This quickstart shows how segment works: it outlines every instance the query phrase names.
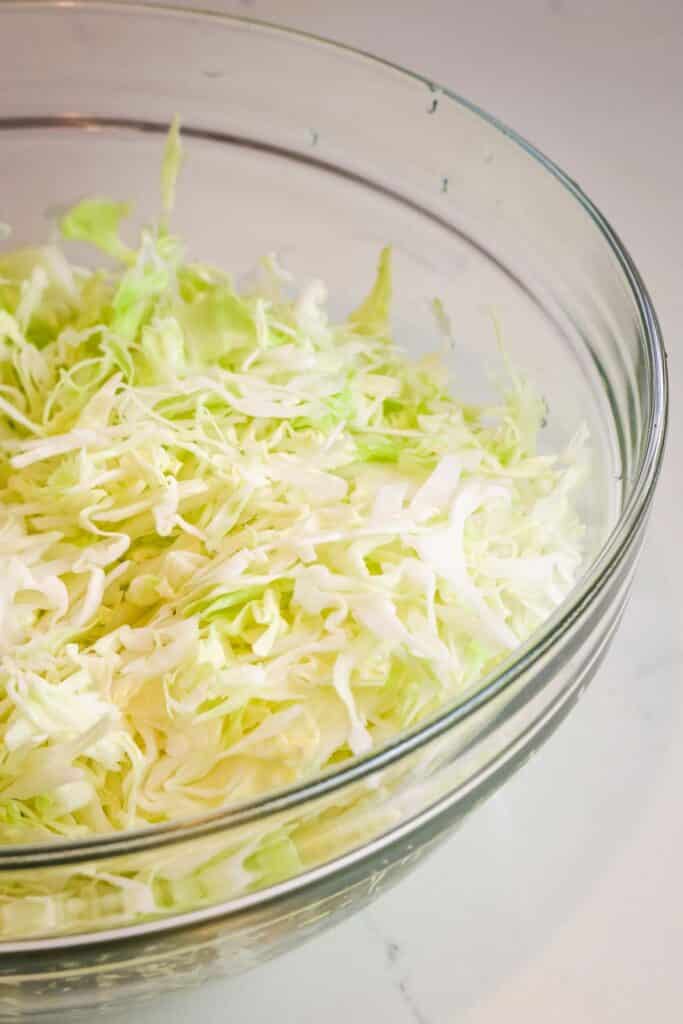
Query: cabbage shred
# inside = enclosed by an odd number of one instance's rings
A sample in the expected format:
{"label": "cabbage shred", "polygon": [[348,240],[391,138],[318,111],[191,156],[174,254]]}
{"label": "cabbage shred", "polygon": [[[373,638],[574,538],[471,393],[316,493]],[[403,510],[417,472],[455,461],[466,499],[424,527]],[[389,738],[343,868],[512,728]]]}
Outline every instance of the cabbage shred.
{"label": "cabbage shred", "polygon": [[[135,250],[119,237],[128,206],[96,198],[79,203],[61,222],[63,237],[93,243],[117,262],[118,269],[87,270],[71,264],[58,244],[0,255],[0,841],[7,843],[110,832],[196,815],[300,781],[373,749],[466,692],[533,631],[566,596],[580,571],[582,527],[573,503],[582,472],[579,441],[559,455],[540,455],[535,447],[544,407],[530,388],[513,374],[508,392],[495,407],[475,408],[455,401],[436,357],[412,362],[391,342],[391,252],[384,249],[371,293],[343,323],[329,322],[324,284],[314,281],[298,293],[274,257],[266,258],[241,290],[221,269],[185,260],[182,243],[167,231],[180,153],[177,124],[170,135],[164,167],[164,213],[160,228],[143,231]],[[252,870],[268,874],[258,860],[287,840],[277,836],[254,854]]]}

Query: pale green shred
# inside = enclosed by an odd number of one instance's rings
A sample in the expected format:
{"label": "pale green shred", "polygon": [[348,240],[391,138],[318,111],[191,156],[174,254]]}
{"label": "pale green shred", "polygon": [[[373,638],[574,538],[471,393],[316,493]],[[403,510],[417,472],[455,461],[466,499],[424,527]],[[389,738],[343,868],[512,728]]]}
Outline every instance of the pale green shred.
{"label": "pale green shred", "polygon": [[373,338],[390,337],[390,306],[392,294],[391,250],[388,246],[381,251],[377,272],[376,281],[370,293],[358,308],[350,314],[348,321],[356,333]]}
{"label": "pale green shred", "polygon": [[182,160],[182,148],[180,138],[180,123],[177,114],[173,119],[167,138],[162,162],[161,181],[162,202],[164,219],[164,228],[172,212],[175,202],[176,184]]}
{"label": "pale green shred", "polygon": [[130,215],[131,209],[129,203],[115,202],[106,199],[90,198],[81,201],[63,216],[59,226],[64,239],[86,242],[94,245],[113,258],[127,263],[134,261],[134,254],[120,239],[120,223]]}
{"label": "pale green shred", "polygon": [[[100,199],[82,201],[60,221],[64,238],[90,242],[119,262],[119,270],[88,270],[72,265],[57,245],[0,255],[0,834],[4,844],[105,833],[192,816],[290,785],[379,746],[464,692],[519,644],[563,601],[581,571],[583,530],[572,501],[582,473],[581,443],[551,457],[536,450],[543,405],[518,377],[496,408],[462,406],[449,394],[437,360],[410,361],[390,340],[391,251],[382,250],[375,286],[346,323],[330,323],[319,282],[290,297],[288,277],[272,258],[263,262],[257,285],[240,292],[222,270],[185,261],[180,242],[166,232],[181,154],[178,126],[174,121],[163,162],[163,227],[145,232],[132,251],[118,233],[129,205]],[[234,861],[241,887],[277,880],[297,869],[301,854],[293,837],[280,829]],[[128,879],[96,883],[117,888],[140,914],[189,899],[199,880],[161,880]],[[27,911],[0,892],[6,930]],[[78,876],[70,874],[65,894],[78,893]],[[315,845],[315,829],[308,821],[306,842]]]}

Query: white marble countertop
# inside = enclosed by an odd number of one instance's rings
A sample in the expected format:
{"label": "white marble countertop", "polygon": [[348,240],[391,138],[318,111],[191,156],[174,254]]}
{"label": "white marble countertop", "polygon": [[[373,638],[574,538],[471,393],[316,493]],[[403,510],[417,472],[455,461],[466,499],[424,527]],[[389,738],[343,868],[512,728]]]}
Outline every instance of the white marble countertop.
{"label": "white marble countertop", "polygon": [[607,662],[575,711],[543,750],[420,869],[368,910],[308,945],[244,977],[169,998],[125,1017],[136,1024],[290,1021],[344,1024],[385,1019],[395,1024],[481,1024],[523,1020],[549,1024],[677,1022],[683,1015],[683,801],[683,606],[679,583],[683,562],[680,523],[683,500],[683,374],[677,352],[683,313],[683,262],[681,258],[683,135],[682,0],[439,0],[345,0],[337,4],[304,0],[223,0],[222,8],[297,26],[358,45],[422,71],[478,102],[521,131],[571,174],[606,213],[634,255],[655,300],[669,348],[673,404],[669,450],[651,529],[628,613]]}

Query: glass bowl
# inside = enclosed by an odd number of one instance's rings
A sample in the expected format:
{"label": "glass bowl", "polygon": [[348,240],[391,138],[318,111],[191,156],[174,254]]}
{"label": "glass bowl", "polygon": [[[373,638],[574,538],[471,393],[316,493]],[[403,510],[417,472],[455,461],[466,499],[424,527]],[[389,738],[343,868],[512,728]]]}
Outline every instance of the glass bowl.
{"label": "glass bowl", "polygon": [[[475,106],[417,75],[322,40],[242,19],[136,5],[83,2],[22,2],[0,7],[0,219],[14,226],[9,245],[44,240],[59,209],[90,193],[135,199],[140,223],[156,217],[158,172],[164,133],[174,112],[182,118],[187,158],[178,191],[176,226],[194,252],[240,272],[274,249],[299,276],[322,276],[342,312],[366,290],[380,246],[392,242],[396,259],[395,320],[398,341],[418,353],[438,344],[427,306],[437,294],[455,316],[454,387],[471,401],[485,396],[498,354],[493,312],[514,362],[541,386],[549,408],[542,444],[556,448],[584,421],[592,436],[593,480],[584,503],[592,552],[583,579],[550,621],[479,689],[388,746],[310,783],[198,820],[80,841],[0,849],[0,1017],[32,1019],[64,1010],[70,1015],[243,969],[281,952],[366,904],[410,869],[542,744],[591,680],[614,634],[627,598],[661,461],[666,421],[666,361],[653,308],[631,259],[608,224],[573,182],[533,147]],[[284,829],[296,844],[305,870],[244,894],[234,877],[247,852],[276,839]],[[155,904],[141,908],[134,882],[155,877]]]}

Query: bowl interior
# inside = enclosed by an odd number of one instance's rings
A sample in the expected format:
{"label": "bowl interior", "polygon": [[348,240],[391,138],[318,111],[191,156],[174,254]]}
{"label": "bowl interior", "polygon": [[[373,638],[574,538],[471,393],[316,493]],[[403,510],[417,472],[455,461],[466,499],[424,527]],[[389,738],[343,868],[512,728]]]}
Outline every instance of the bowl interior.
{"label": "bowl interior", "polygon": [[[230,270],[237,277],[250,271],[261,257],[273,251],[301,285],[320,277],[328,286],[332,313],[342,319],[369,289],[380,247],[391,243],[394,253],[393,317],[396,341],[416,357],[445,349],[453,391],[467,403],[492,400],[508,383],[499,342],[515,366],[539,388],[548,406],[547,422],[541,437],[542,451],[559,451],[583,422],[589,427],[593,456],[593,486],[585,491],[583,515],[590,528],[590,553],[595,552],[615,518],[619,503],[619,451],[594,365],[571,324],[545,305],[531,274],[501,260],[493,249],[495,234],[470,235],[463,227],[415,202],[409,191],[396,193],[374,179],[353,175],[311,143],[308,153],[269,145],[270,125],[264,122],[258,141],[225,133],[210,135],[188,115],[184,121],[185,163],[178,189],[173,228],[186,242],[189,255]],[[54,236],[59,212],[85,196],[103,195],[136,203],[129,234],[159,216],[159,173],[166,121],[143,125],[122,118],[113,122],[91,114],[86,118],[29,119],[27,123],[0,125],[3,155],[0,177],[2,216],[12,228],[12,236],[0,245],[0,252],[12,246],[38,243]],[[435,297],[442,301],[452,325],[453,343],[446,343],[431,307]],[[70,246],[71,254],[86,264],[94,257],[85,247]],[[170,118],[179,105],[170,97],[166,113]],[[433,182],[437,201],[445,184]],[[450,203],[458,209],[457,190]]]}

